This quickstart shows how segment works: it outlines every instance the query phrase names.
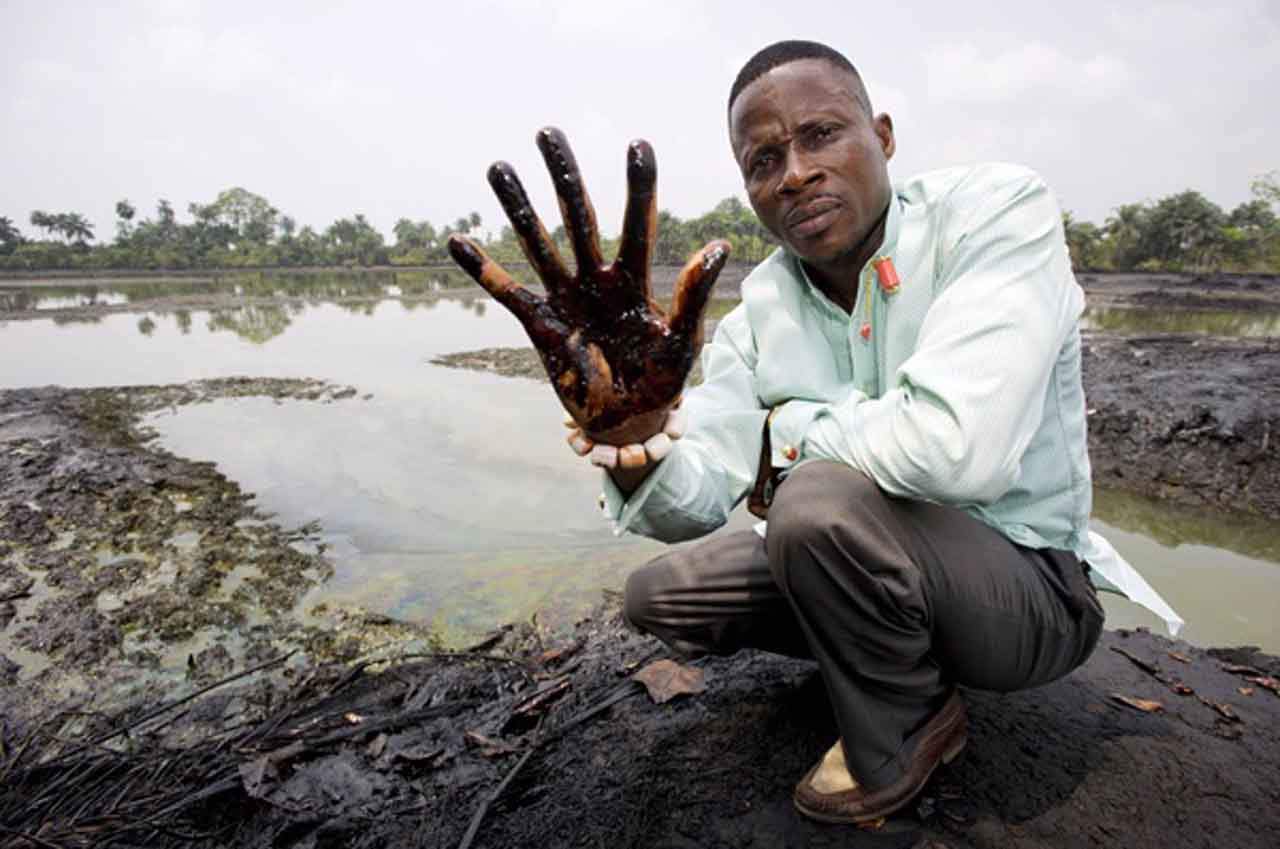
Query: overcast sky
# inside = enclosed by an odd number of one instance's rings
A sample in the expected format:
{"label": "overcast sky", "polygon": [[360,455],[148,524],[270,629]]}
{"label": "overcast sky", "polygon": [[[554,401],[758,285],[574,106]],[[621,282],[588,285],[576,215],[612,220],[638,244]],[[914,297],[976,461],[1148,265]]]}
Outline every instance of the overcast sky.
{"label": "overcast sky", "polygon": [[985,160],[1019,161],[1045,174],[1064,207],[1099,224],[1116,205],[1195,188],[1226,208],[1249,198],[1249,179],[1280,166],[1280,0],[1121,3],[1087,0],[1049,5],[1031,2],[727,2],[464,0],[453,2],[128,2],[106,3],[0,0],[0,210],[28,234],[31,209],[83,212],[110,239],[115,201],[127,197],[148,217],[161,197],[181,211],[237,184],[265,196],[282,211],[319,230],[337,218],[362,211],[386,234],[401,215],[443,224],[475,209],[489,228],[504,222],[483,175],[499,157],[513,162],[551,227],[558,222],[553,195],[532,138],[540,125],[558,124],[573,143],[604,228],[616,232],[624,197],[624,151],[630,138],[648,138],[658,154],[660,205],[686,218],[743,189],[726,142],[725,97],[737,69],[756,49],[781,38],[820,39],[845,53],[864,73],[875,109],[894,116],[899,150],[890,167],[895,180],[931,168]]}

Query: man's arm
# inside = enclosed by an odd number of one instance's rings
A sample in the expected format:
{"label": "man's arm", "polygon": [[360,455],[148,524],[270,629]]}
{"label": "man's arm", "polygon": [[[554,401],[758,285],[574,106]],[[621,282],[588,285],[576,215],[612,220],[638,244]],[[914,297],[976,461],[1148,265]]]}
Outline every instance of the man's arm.
{"label": "man's arm", "polygon": [[723,319],[702,353],[703,383],[686,393],[682,408],[688,415],[688,431],[628,495],[605,473],[605,514],[615,522],[619,533],[627,531],[670,542],[699,537],[721,526],[755,481],[761,443],[761,430],[768,411],[762,408],[754,390],[752,341],[744,307],[739,307]]}
{"label": "man's arm", "polygon": [[1058,206],[1042,180],[1030,173],[985,193],[968,216],[945,239],[941,291],[921,326],[916,352],[898,369],[893,387],[876,400],[856,391],[842,402],[818,410],[805,434],[802,457],[835,460],[863,470],[888,493],[954,504],[989,503],[1003,495],[1018,477],[1020,460],[1041,422],[1047,383],[1065,337],[1081,312],[1082,298],[1071,274]]}

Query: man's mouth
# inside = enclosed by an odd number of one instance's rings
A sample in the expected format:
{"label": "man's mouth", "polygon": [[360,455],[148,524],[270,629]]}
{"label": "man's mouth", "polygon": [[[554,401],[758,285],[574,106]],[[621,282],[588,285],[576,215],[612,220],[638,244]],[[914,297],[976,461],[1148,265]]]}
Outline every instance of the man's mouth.
{"label": "man's mouth", "polygon": [[790,211],[785,218],[785,224],[788,231],[798,238],[810,238],[822,232],[833,223],[841,205],[839,201],[830,197],[818,197]]}

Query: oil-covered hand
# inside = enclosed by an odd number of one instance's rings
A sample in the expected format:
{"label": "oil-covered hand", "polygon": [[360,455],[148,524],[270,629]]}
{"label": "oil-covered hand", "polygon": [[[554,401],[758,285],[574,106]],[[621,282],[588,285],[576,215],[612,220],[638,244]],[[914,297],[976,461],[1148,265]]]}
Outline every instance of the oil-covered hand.
{"label": "oil-covered hand", "polygon": [[576,162],[562,131],[545,127],[535,139],[553,179],[577,268],[570,273],[533,208],[511,165],[500,161],[489,168],[488,178],[521,243],[523,251],[545,286],[545,298],[522,287],[472,240],[453,235],[448,246],[454,260],[523,323],[564,406],[591,442],[609,445],[640,443],[662,430],[669,409],[676,403],[701,343],[702,315],[715,281],[729,254],[728,242],[714,241],[697,252],[682,270],[676,282],[669,314],[652,298],[649,271],[656,229],[656,163],[649,143],[634,141],[627,151],[628,196],[617,259],[607,264],[601,255],[596,218]]}

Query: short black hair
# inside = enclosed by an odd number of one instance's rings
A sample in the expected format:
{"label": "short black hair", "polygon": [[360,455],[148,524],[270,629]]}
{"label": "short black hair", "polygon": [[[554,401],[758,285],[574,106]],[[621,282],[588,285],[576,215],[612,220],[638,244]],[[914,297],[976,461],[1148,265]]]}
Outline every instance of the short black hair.
{"label": "short black hair", "polygon": [[844,55],[832,48],[817,42],[802,40],[783,40],[765,47],[749,59],[739,72],[731,88],[728,104],[729,111],[744,89],[764,74],[780,66],[797,60],[810,59],[823,60],[852,75],[857,81],[857,93],[859,101],[869,117],[872,113],[870,101],[860,75],[856,68]]}

